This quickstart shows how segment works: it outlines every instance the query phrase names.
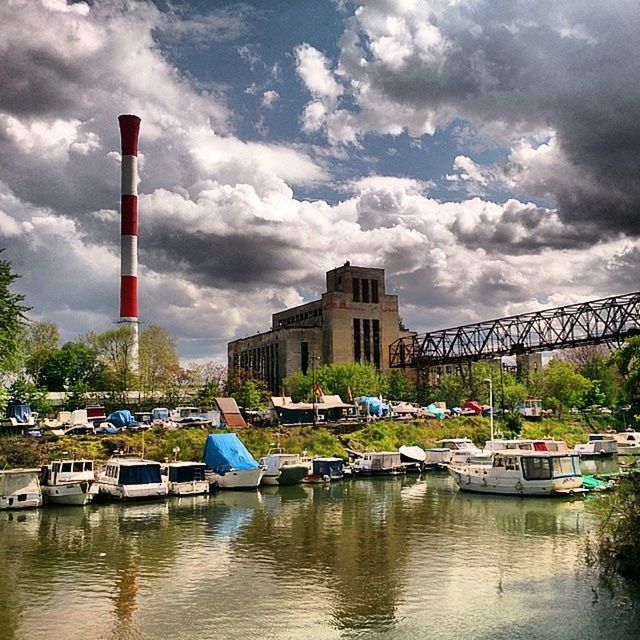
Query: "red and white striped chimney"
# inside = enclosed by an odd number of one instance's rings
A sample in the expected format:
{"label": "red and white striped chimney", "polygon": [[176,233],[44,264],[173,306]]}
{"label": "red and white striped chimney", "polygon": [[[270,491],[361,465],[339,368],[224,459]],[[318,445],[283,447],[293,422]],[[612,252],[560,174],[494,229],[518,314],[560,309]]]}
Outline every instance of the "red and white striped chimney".
{"label": "red and white striped chimney", "polygon": [[120,115],[118,118],[120,131],[122,160],[121,165],[121,275],[120,298],[120,317],[119,322],[130,326],[134,337],[129,366],[132,371],[137,371],[139,362],[138,329],[137,251],[138,215],[138,199],[137,195],[138,175],[138,142],[140,123],[140,117],[133,115]]}

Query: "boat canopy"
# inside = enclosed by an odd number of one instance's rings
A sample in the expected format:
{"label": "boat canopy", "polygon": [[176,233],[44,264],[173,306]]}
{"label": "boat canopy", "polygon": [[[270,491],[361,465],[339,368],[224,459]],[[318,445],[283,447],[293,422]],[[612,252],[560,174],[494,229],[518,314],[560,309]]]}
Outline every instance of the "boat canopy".
{"label": "boat canopy", "polygon": [[383,402],[379,397],[371,396],[362,396],[357,399],[357,404],[369,414],[381,417],[389,413],[389,405]]}
{"label": "boat canopy", "polygon": [[113,412],[108,416],[107,421],[114,425],[116,427],[120,428],[132,425],[136,425],[138,424],[129,410],[124,409],[122,410],[118,410]]}
{"label": "boat canopy", "polygon": [[38,469],[14,469],[0,472],[0,495],[6,496],[14,494],[33,493],[40,493],[40,488],[38,478]]}
{"label": "boat canopy", "polygon": [[18,424],[29,424],[32,414],[30,406],[26,402],[20,401],[13,401],[8,404],[6,411],[6,418],[14,418]]}
{"label": "boat canopy", "polygon": [[168,480],[172,482],[177,482],[179,483],[184,482],[201,481],[205,480],[204,470],[205,466],[197,462],[189,465],[170,465],[168,468]]}
{"label": "boat canopy", "polygon": [[206,441],[203,456],[204,461],[207,467],[219,473],[224,473],[232,469],[239,470],[246,470],[255,469],[259,467],[258,463],[235,433],[226,433],[224,434],[210,434]]}
{"label": "boat canopy", "polygon": [[160,463],[145,462],[140,464],[130,465],[121,465],[118,481],[123,485],[136,485],[161,483]]}
{"label": "boat canopy", "polygon": [[439,408],[433,403],[432,403],[425,407],[425,410],[432,414],[433,415],[438,419],[440,420],[444,419],[445,415],[445,411],[443,409]]}

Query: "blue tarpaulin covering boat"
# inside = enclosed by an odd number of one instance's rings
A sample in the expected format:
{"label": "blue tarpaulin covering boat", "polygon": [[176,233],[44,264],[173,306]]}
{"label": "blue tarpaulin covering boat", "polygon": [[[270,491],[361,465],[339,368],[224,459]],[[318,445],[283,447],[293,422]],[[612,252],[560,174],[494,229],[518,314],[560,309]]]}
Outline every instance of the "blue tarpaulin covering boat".
{"label": "blue tarpaulin covering boat", "polygon": [[224,434],[210,434],[206,441],[204,450],[203,459],[208,469],[212,469],[217,473],[225,473],[231,469],[240,470],[259,469],[259,465],[235,433],[226,433]]}
{"label": "blue tarpaulin covering boat", "polygon": [[129,410],[118,410],[113,412],[107,417],[107,421],[114,425],[116,428],[121,428],[138,424],[132,414]]}
{"label": "blue tarpaulin covering boat", "polygon": [[389,405],[382,402],[379,397],[371,396],[362,396],[357,399],[358,405],[363,409],[365,409],[369,415],[378,416],[380,417],[389,413]]}

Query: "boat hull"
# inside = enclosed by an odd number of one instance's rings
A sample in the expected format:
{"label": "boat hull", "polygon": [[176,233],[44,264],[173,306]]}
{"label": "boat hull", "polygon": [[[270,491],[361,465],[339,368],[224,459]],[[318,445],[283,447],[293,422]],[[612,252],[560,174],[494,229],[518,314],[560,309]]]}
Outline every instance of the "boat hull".
{"label": "boat hull", "polygon": [[262,485],[281,486],[290,486],[298,484],[308,475],[309,469],[307,465],[303,464],[295,465],[285,465],[280,468],[280,472],[277,474],[265,474],[262,478]]}
{"label": "boat hull", "polygon": [[395,476],[402,475],[406,473],[406,468],[377,469],[357,468],[353,466],[351,468],[353,476]]}
{"label": "boat hull", "polygon": [[206,475],[210,484],[215,484],[220,489],[255,489],[259,486],[265,471],[260,467],[255,469],[241,470],[230,470],[223,474],[219,474],[214,472],[207,472]]}
{"label": "boat hull", "polygon": [[544,481],[529,481],[524,483],[520,480],[515,481],[474,475],[453,467],[449,467],[450,474],[454,479],[460,490],[469,492],[491,494],[518,496],[549,496],[553,495],[562,496],[583,494],[588,491],[582,487],[582,477],[574,477]]}
{"label": "boat hull", "polygon": [[54,504],[84,506],[93,500],[94,494],[90,492],[90,487],[89,483],[71,483],[67,484],[50,486],[43,486],[43,492],[45,501]]}
{"label": "boat hull", "polygon": [[99,495],[106,498],[111,499],[127,501],[138,500],[147,500],[158,499],[166,497],[168,492],[166,485],[159,483],[155,483],[147,485],[121,485],[98,482],[97,490]]}
{"label": "boat hull", "polygon": [[169,495],[196,495],[209,493],[209,489],[210,485],[208,481],[202,480],[203,481],[181,482],[168,482],[168,491]]}

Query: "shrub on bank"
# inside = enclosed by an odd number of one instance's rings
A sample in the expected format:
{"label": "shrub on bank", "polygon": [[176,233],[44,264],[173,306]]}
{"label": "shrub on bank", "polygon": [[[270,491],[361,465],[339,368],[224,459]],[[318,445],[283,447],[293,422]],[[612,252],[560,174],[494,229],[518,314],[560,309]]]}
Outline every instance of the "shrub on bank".
{"label": "shrub on bank", "polygon": [[606,576],[616,574],[640,582],[640,473],[633,473],[621,478],[612,492],[601,499],[600,506],[600,521],[596,539],[594,559]]}

